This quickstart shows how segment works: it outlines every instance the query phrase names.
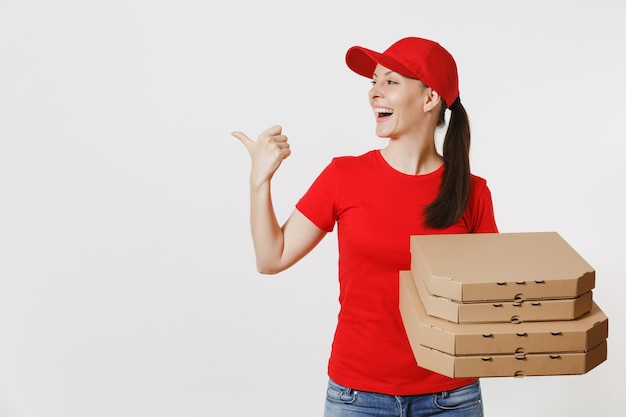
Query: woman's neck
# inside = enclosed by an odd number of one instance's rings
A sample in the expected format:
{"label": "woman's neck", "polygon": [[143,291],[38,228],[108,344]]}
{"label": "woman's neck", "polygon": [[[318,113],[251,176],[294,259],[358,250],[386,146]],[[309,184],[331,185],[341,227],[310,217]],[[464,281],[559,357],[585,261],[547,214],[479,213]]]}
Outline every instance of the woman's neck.
{"label": "woman's neck", "polygon": [[438,169],[443,162],[443,158],[437,151],[435,145],[434,138],[426,140],[415,140],[389,139],[389,143],[381,150],[381,154],[388,164],[398,171],[410,175],[420,175],[429,173]]}

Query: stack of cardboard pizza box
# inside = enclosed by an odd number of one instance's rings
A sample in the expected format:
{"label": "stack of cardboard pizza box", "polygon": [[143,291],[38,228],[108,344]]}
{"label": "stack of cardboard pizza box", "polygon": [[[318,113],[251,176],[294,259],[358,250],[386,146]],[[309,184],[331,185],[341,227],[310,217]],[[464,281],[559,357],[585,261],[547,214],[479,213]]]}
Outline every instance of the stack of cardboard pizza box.
{"label": "stack of cardboard pizza box", "polygon": [[607,359],[608,318],[593,300],[592,291],[595,286],[595,271],[557,232],[532,232],[526,233],[454,234],[411,236],[411,269],[400,273],[400,311],[413,352],[420,366],[451,377],[488,377],[584,374]]}

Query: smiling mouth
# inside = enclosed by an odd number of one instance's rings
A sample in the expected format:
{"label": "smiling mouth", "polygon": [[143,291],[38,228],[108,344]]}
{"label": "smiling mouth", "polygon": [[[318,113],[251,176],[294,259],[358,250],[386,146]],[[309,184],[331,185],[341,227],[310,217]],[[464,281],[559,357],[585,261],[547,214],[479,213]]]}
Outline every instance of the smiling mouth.
{"label": "smiling mouth", "polygon": [[377,119],[380,120],[387,118],[393,115],[393,109],[389,108],[375,108],[374,110],[377,115]]}

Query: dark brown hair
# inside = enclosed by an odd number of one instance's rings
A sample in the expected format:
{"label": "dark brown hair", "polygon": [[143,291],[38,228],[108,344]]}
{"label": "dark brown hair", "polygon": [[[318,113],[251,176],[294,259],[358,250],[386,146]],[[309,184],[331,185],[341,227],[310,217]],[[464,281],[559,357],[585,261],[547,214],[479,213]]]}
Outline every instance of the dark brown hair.
{"label": "dark brown hair", "polygon": [[[444,138],[443,149],[444,171],[441,185],[437,197],[425,208],[425,224],[432,228],[441,229],[451,226],[460,220],[467,206],[469,198],[471,181],[469,156],[470,140],[470,131],[468,115],[458,99],[450,108],[451,112],[449,124]],[[446,106],[443,102],[439,117],[438,126],[444,125]]]}

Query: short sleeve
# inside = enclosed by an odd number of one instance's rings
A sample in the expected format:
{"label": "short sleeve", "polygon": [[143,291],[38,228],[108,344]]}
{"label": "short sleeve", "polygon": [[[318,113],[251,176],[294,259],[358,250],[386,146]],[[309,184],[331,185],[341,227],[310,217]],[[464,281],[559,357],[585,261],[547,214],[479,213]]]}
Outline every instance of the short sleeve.
{"label": "short sleeve", "polygon": [[333,231],[337,216],[336,206],[337,200],[339,181],[336,160],[333,160],[320,174],[312,184],[308,190],[297,203],[296,208],[306,217],[322,230],[329,232]]}
{"label": "short sleeve", "polygon": [[498,231],[495,219],[491,193],[484,179],[480,178],[475,178],[469,204],[470,204],[471,215],[472,221],[471,232],[476,233],[497,233]]}

